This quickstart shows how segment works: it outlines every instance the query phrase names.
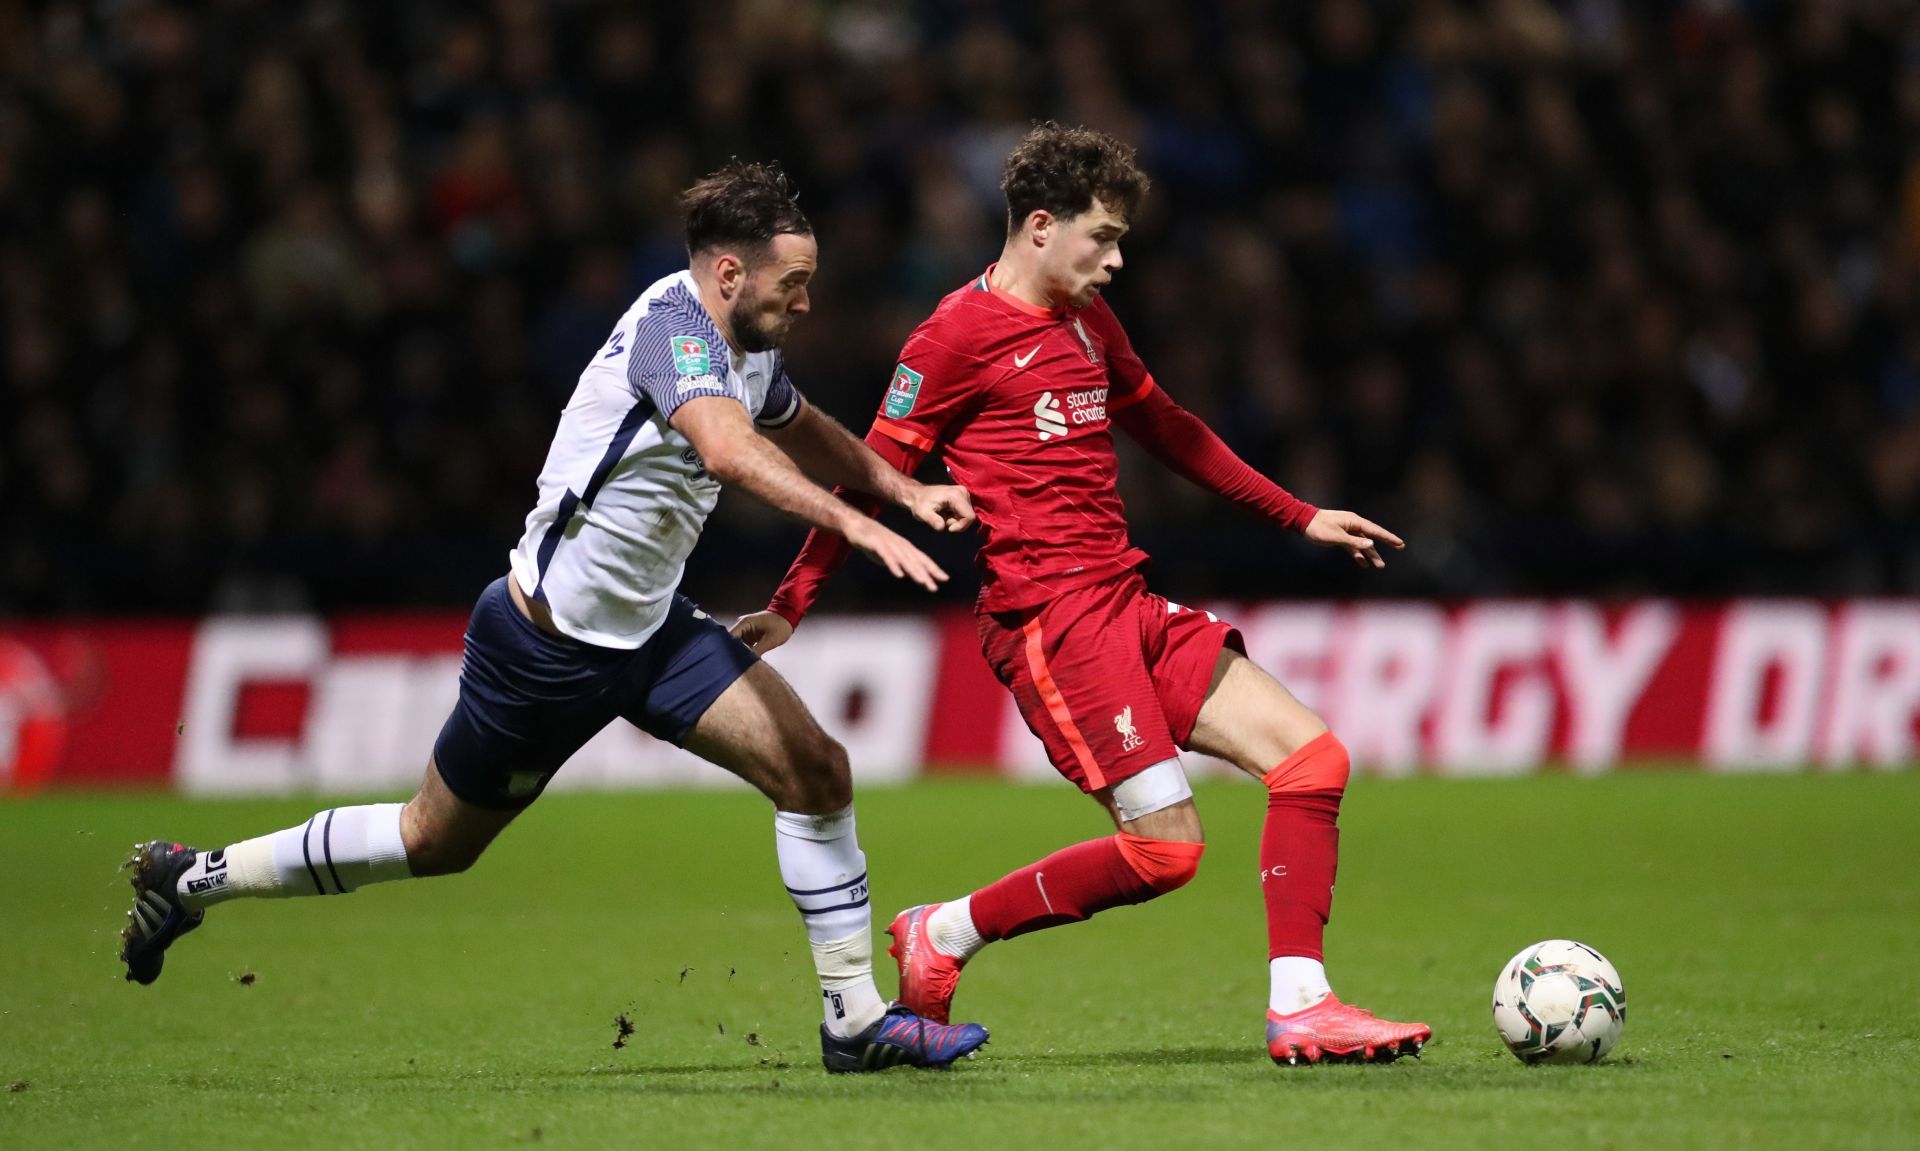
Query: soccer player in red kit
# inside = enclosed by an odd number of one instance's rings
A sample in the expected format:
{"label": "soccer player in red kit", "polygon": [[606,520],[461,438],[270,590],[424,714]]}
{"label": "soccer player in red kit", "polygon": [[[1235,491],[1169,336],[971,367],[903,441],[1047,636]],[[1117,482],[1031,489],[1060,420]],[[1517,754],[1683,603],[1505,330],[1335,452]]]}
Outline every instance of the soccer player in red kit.
{"label": "soccer player in red kit", "polygon": [[[1341,548],[1363,567],[1382,567],[1381,545],[1403,546],[1392,533],[1351,512],[1318,509],[1298,500],[1242,462],[1214,433],[1155,384],[1100,292],[1122,265],[1119,243],[1148,184],[1128,147],[1101,132],[1046,123],[1029,132],[1005,165],[1010,234],[1000,260],[943,301],[909,338],[866,442],[908,475],[933,451],[971,495],[983,530],[978,625],[984,654],[1059,771],[1108,808],[1118,833],[1068,847],[956,900],[906,909],[891,925],[904,1002],[925,1018],[945,1021],[963,965],[987,944],[1169,893],[1194,877],[1204,849],[1201,823],[1177,753],[1182,748],[1227,759],[1263,782],[1269,794],[1259,862],[1270,940],[1269,1056],[1281,1064],[1335,1058],[1379,1062],[1417,1051],[1432,1033],[1425,1024],[1388,1022],[1338,1000],[1325,977],[1322,946],[1337,865],[1337,818],[1350,767],[1346,748],[1309,709],[1246,657],[1239,633],[1209,613],[1188,609],[1149,592],[1142,574],[1149,558],[1128,540],[1110,420],[1176,473],[1324,546]],[[733,630],[758,652],[783,644],[848,551],[842,536],[814,531],[766,611],[744,617]]]}

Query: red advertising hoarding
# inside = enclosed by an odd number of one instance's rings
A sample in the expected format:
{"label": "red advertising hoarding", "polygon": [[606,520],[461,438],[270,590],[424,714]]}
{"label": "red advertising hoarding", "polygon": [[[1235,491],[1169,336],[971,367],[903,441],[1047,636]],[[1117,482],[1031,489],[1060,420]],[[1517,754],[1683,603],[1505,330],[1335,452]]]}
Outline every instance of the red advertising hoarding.
{"label": "red advertising hoarding", "polygon": [[[1597,773],[1637,765],[1697,764],[1709,770],[1740,771],[1902,767],[1912,762],[1920,735],[1920,601],[1741,601],[1687,604],[1650,600],[1616,603],[1530,601],[1307,603],[1207,605],[1240,626],[1250,653],[1330,722],[1366,773],[1518,774],[1547,769]],[[457,689],[462,614],[409,616],[217,617],[194,621],[0,623],[0,784],[17,793],[47,787],[146,786],[208,794],[397,791],[414,784]],[[1048,779],[1044,756],[980,657],[970,616],[812,619],[773,660],[851,753],[857,776],[868,782],[908,780],[924,772],[981,771]],[[725,783],[724,774],[618,723],[576,755],[556,786],[601,787]],[[1195,759],[1194,774],[1219,773],[1224,766]]]}

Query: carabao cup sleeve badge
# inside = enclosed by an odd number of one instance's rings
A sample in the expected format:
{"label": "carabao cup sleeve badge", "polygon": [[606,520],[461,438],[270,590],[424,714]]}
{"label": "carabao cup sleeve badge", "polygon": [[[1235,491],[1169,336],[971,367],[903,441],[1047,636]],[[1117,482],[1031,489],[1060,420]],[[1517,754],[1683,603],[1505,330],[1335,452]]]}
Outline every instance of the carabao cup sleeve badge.
{"label": "carabao cup sleeve badge", "polygon": [[671,336],[673,355],[676,371],[682,376],[700,376],[710,374],[710,356],[708,343],[701,337],[689,335]]}
{"label": "carabao cup sleeve badge", "polygon": [[923,374],[901,364],[897,367],[885,399],[884,412],[887,417],[897,419],[905,417],[913,410],[924,378]]}

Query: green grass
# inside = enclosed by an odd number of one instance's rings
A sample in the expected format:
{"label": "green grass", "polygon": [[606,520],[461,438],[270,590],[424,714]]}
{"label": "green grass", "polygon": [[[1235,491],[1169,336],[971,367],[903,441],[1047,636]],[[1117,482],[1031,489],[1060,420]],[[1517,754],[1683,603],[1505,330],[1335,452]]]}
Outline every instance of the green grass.
{"label": "green grass", "polygon": [[[1181,1147],[1910,1147],[1920,1140],[1920,775],[1774,778],[1630,775],[1590,780],[1360,782],[1349,797],[1330,959],[1341,993],[1384,1014],[1427,1019],[1437,1032],[1425,1058],[1384,1067],[1274,1068],[1260,1043],[1266,967],[1255,858],[1261,805],[1256,789],[1215,783],[1199,793],[1212,843],[1199,880],[1172,898],[992,948],[966,975],[959,1012],[994,1028],[994,1044],[954,1072],[828,1078],[818,1067],[817,1008],[803,932],[776,879],[767,808],[746,793],[546,797],[467,876],[369,889],[350,898],[229,904],[175,951],[155,987],[125,985],[115,955],[127,890],[114,868],[134,838],[164,833],[208,846],[303,820],[316,804],[69,796],[0,805],[0,1087],[0,1147],[890,1147],[912,1146]],[[903,903],[958,894],[1057,846],[1104,830],[1092,805],[1063,789],[962,781],[862,794],[860,832],[873,867],[877,928]],[[1563,934],[1597,945],[1622,971],[1632,1007],[1623,1043],[1599,1066],[1526,1068],[1503,1051],[1487,1005],[1497,968],[1524,943]],[[629,1047],[611,1048],[618,1012],[638,1023]]]}

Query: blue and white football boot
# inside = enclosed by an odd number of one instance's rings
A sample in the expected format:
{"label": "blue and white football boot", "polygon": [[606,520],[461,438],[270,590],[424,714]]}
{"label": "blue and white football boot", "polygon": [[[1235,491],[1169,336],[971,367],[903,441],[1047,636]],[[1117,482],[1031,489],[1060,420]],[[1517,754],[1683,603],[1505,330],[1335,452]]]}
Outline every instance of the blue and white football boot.
{"label": "blue and white football boot", "polygon": [[904,1004],[893,1004],[878,1021],[860,1033],[846,1038],[834,1037],[823,1024],[821,1030],[824,1067],[834,1073],[877,1071],[900,1065],[928,1068],[946,1068],[957,1058],[970,1055],[989,1042],[989,1031],[977,1024],[944,1025],[924,1020]]}

